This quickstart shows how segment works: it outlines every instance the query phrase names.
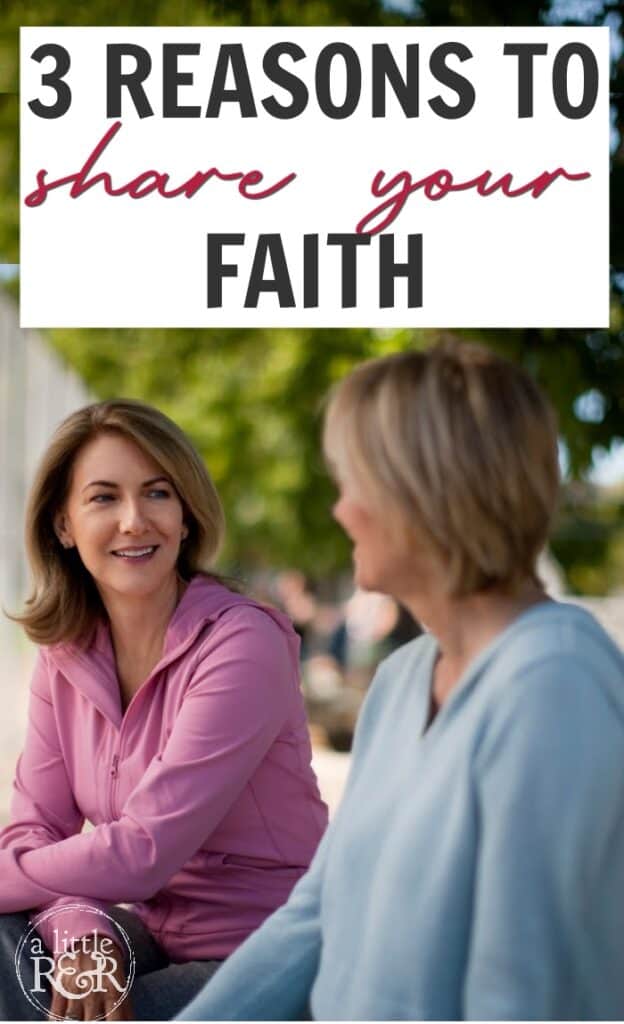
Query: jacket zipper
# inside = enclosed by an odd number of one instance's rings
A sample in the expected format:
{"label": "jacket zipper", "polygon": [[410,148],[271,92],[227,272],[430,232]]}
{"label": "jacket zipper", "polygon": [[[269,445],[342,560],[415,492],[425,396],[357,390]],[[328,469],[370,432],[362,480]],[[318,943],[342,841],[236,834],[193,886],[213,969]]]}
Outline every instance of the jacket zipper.
{"label": "jacket zipper", "polygon": [[[123,716],[118,739],[120,751],[122,743],[123,726],[128,712],[137,699],[138,695],[144,691],[155,676],[159,674],[192,647],[199,634],[204,628],[206,623],[201,621],[182,645],[165,658],[155,667],[133,696]],[[119,774],[118,765],[119,767],[120,753],[113,755],[110,772],[110,788],[109,813],[111,820],[116,820],[114,805],[114,797],[116,792]]]}
{"label": "jacket zipper", "polygon": [[119,755],[115,754],[113,757],[110,773],[111,781],[109,807],[110,817],[113,821],[115,817],[113,801],[114,792],[118,776]]}
{"label": "jacket zipper", "polygon": [[113,756],[111,765],[110,774],[111,781],[109,807],[110,816],[112,820],[117,820],[118,817],[115,811],[115,804],[114,800],[118,786],[119,772],[119,763],[123,747],[124,725],[127,719],[128,713],[135,702],[138,696],[146,687],[153,677],[153,672],[144,682],[139,689],[133,696],[123,716],[118,735],[118,753]]}

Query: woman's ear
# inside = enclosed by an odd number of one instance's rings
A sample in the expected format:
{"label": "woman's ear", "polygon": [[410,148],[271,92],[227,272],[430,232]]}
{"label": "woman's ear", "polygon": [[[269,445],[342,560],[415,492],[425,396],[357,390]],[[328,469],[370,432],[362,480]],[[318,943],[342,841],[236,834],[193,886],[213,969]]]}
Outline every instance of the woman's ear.
{"label": "woman's ear", "polygon": [[66,549],[74,547],[75,545],[68,522],[66,513],[63,511],[58,511],[54,518],[54,530],[57,537],[62,546]]}

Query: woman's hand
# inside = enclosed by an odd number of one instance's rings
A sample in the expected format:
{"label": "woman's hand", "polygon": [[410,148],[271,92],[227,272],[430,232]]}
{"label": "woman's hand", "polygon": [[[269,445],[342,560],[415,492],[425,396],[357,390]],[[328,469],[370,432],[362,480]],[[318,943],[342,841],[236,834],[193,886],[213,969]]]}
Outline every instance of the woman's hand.
{"label": "woman's hand", "polygon": [[123,998],[119,1005],[114,1005],[122,998],[127,979],[121,950],[108,936],[98,935],[94,938],[92,934],[77,941],[75,952],[60,955],[57,959],[54,977],[53,997],[50,1008],[50,1019],[67,1019],[86,1021],[104,1018],[111,1021],[125,1021],[134,1019],[129,997]]}

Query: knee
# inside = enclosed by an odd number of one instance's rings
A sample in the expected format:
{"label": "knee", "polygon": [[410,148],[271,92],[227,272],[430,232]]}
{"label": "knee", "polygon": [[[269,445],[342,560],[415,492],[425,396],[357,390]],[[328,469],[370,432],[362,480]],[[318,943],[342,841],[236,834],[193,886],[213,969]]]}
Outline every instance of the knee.
{"label": "knee", "polygon": [[26,934],[30,926],[29,916],[28,912],[18,912],[14,913],[0,914],[0,949],[4,954],[9,953],[14,958],[17,946],[20,941]]}

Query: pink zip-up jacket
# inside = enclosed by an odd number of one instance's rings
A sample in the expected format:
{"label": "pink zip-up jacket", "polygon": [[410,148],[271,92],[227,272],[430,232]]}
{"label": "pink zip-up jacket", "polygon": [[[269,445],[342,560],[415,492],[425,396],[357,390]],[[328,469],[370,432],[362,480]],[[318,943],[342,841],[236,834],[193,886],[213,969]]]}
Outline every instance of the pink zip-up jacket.
{"label": "pink zip-up jacket", "polygon": [[[172,960],[225,958],[283,902],[309,864],[328,819],[310,763],[311,751],[299,681],[297,636],[286,617],[199,575],[193,578],[170,622],[161,659],[123,713],[109,628],[101,625],[89,650],[61,644],[41,650],[32,681],[29,725],[25,747],[17,766],[10,825],[0,832],[0,913],[81,903],[106,911],[114,903],[130,904]],[[94,928],[94,916],[79,910],[63,912],[61,924],[76,939]],[[52,945],[53,916],[38,928],[48,946]],[[101,917],[100,930],[116,937]],[[93,823],[93,830],[81,832],[85,819]]]}

